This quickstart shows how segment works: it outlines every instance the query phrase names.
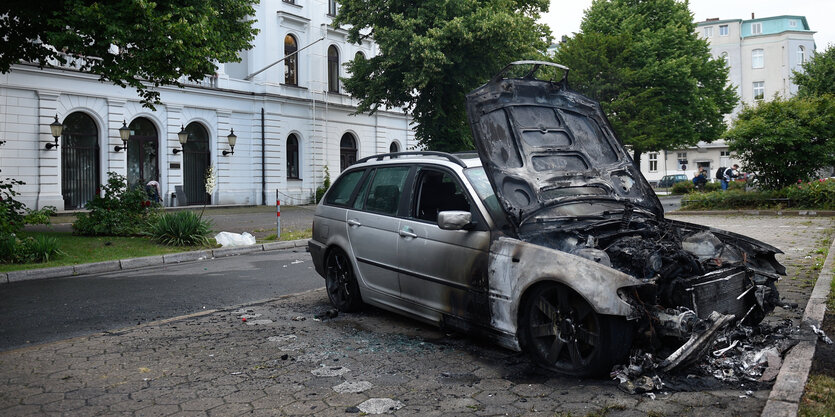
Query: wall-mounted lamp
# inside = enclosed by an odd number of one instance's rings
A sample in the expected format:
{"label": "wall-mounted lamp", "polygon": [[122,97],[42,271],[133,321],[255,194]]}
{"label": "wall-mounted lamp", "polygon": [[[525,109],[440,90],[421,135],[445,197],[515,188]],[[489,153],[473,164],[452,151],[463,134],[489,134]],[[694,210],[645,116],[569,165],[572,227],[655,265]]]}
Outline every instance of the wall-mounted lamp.
{"label": "wall-mounted lamp", "polygon": [[227,137],[231,150],[229,151],[225,151],[225,149],[222,153],[223,156],[234,154],[234,148],[236,143],[237,137],[234,133],[234,129],[230,129],[230,133]]}
{"label": "wall-mounted lamp", "polygon": [[122,150],[127,150],[127,143],[130,137],[131,133],[130,128],[126,126],[126,122],[123,118],[123,126],[118,129],[120,137],[123,143],[123,147],[118,145],[114,147],[114,152],[119,152]]}
{"label": "wall-mounted lamp", "polygon": [[50,150],[59,146],[58,142],[58,138],[62,135],[63,131],[63,125],[58,120],[57,114],[56,113],[54,122],[50,124],[51,133],[54,138],[54,143],[48,143],[45,145],[45,149]]}
{"label": "wall-mounted lamp", "polygon": [[[179,142],[184,149],[184,146],[187,142],[189,135],[189,133],[185,130],[183,126],[181,124],[181,130],[178,134],[178,138]],[[173,152],[175,155],[184,150],[181,148],[175,148],[174,147]]]}

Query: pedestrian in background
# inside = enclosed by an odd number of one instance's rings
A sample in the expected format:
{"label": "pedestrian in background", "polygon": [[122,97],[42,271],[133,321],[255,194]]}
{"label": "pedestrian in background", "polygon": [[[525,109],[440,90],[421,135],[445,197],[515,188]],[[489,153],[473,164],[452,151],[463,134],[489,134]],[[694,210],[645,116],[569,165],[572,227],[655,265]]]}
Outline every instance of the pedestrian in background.
{"label": "pedestrian in background", "polygon": [[703,190],[705,185],[707,182],[707,173],[704,168],[700,168],[699,172],[693,179],[694,188],[698,190]]}
{"label": "pedestrian in background", "polygon": [[723,177],[721,181],[721,187],[723,191],[727,190],[730,181],[738,177],[739,173],[738,174],[739,164],[735,164],[731,167],[727,168],[723,174]]}

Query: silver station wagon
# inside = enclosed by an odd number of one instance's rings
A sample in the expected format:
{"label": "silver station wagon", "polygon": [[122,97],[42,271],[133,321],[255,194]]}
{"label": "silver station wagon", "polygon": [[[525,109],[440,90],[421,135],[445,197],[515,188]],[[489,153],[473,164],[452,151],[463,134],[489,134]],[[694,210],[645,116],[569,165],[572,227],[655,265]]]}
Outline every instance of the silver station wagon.
{"label": "silver station wagon", "polygon": [[[670,353],[662,364],[667,370],[697,360],[718,330],[733,322],[757,323],[780,302],[774,283],[786,269],[774,259],[779,249],[741,235],[663,218],[662,206],[612,130],[598,103],[568,89],[566,68],[550,63],[525,61],[512,64],[493,79],[467,96],[467,108],[477,153],[407,152],[366,157],[341,173],[317,207],[309,247],[317,272],[325,278],[328,297],[341,312],[352,312],[368,304],[448,328],[488,337],[505,348],[527,351],[536,363],[560,373],[580,376],[599,375],[622,363],[634,343]],[[561,71],[559,81],[540,80],[534,75],[544,69]],[[502,75],[510,68],[533,68],[520,78],[509,78]]]}

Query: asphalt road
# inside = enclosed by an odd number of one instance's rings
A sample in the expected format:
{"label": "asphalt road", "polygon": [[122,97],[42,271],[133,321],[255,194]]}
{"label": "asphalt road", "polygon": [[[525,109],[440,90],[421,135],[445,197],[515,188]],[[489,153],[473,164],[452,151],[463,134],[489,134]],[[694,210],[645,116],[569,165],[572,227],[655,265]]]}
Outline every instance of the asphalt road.
{"label": "asphalt road", "polygon": [[204,310],[226,307],[268,299],[324,286],[324,281],[314,270],[309,254],[302,247],[294,250],[272,251],[157,267],[95,275],[17,282],[0,286],[0,351],[135,325],[140,323],[194,313]]}

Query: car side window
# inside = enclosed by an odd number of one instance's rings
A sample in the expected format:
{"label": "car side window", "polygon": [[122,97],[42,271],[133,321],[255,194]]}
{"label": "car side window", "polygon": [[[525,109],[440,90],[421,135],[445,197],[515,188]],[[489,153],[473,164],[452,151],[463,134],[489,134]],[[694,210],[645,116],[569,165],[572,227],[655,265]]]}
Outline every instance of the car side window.
{"label": "car side window", "polygon": [[400,199],[410,168],[407,166],[398,166],[396,167],[383,167],[377,169],[373,179],[370,184],[365,201],[365,210],[381,214],[396,215]]}
{"label": "car side window", "polygon": [[422,170],[416,185],[416,195],[413,216],[418,219],[437,223],[438,212],[454,210],[472,212],[464,190],[450,173],[428,169]]}
{"label": "car side window", "polygon": [[342,175],[332,186],[325,198],[325,204],[332,205],[347,205],[352,195],[353,191],[363,176],[364,170],[356,170]]}

